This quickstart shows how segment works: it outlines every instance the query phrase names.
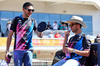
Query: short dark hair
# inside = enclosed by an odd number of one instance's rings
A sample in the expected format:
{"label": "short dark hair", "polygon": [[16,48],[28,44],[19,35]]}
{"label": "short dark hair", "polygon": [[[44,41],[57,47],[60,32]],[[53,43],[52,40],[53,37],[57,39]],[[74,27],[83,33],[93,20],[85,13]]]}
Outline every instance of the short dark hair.
{"label": "short dark hair", "polygon": [[75,23],[80,25],[80,28],[82,28],[82,25],[78,23]]}
{"label": "short dark hair", "polygon": [[65,24],[63,21],[62,24]]}
{"label": "short dark hair", "polygon": [[33,4],[29,2],[25,2],[23,5],[24,10],[25,9],[29,6],[33,6]]}

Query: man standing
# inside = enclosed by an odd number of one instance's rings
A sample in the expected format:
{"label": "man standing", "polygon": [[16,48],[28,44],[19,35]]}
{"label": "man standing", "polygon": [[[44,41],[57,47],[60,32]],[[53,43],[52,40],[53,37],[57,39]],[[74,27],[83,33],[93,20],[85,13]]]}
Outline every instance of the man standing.
{"label": "man standing", "polygon": [[82,18],[77,16],[73,16],[71,20],[70,20],[65,23],[69,23],[71,25],[69,25],[73,33],[74,31],[75,35],[69,39],[69,42],[67,42],[68,38],[69,34],[70,36],[70,31],[68,31],[65,33],[65,37],[63,45],[63,52],[67,55],[65,56],[67,57],[62,60],[54,64],[53,66],[74,66],[72,65],[76,66],[80,66],[85,64],[86,58],[87,57],[90,55],[90,46],[91,42],[90,41],[89,42],[87,38],[86,40],[85,34],[82,34],[82,32],[81,28],[86,28],[87,27],[85,23],[84,23]]}
{"label": "man standing", "polygon": [[51,22],[48,22],[47,27],[48,30],[52,30],[53,29],[50,23]]}
{"label": "man standing", "polygon": [[56,21],[53,23],[53,30],[58,30],[58,25]]}
{"label": "man standing", "polygon": [[33,5],[29,2],[27,2],[23,4],[23,8],[22,11],[23,9],[23,14],[14,18],[12,21],[11,27],[9,33],[7,40],[7,44],[6,51],[5,60],[8,61],[7,58],[8,53],[9,55],[9,48],[10,46],[13,33],[15,34],[14,51],[14,66],[22,66],[23,61],[24,62],[24,66],[32,66],[32,58],[33,50],[32,37],[33,29],[40,38],[42,36],[42,32],[38,32],[36,29],[36,23],[34,19],[30,17],[34,11]]}

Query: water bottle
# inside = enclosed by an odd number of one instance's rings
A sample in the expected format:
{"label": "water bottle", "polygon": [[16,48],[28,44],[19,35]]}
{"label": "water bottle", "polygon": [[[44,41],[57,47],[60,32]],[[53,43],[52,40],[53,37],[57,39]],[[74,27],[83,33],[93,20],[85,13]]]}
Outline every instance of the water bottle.
{"label": "water bottle", "polygon": [[[70,58],[70,53],[66,52],[66,59]],[[68,47],[67,43],[65,46],[66,47]]]}
{"label": "water bottle", "polygon": [[13,54],[11,51],[7,56],[7,64],[9,64],[11,60],[11,58]]}
{"label": "water bottle", "polygon": [[66,53],[66,59],[70,58],[70,53]]}

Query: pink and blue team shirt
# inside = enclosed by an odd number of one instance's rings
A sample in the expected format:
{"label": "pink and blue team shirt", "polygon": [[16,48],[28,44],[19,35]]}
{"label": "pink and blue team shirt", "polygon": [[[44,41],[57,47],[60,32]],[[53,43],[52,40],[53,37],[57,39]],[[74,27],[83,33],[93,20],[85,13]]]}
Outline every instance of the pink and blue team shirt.
{"label": "pink and blue team shirt", "polygon": [[[91,43],[89,40],[89,39],[86,38],[85,34],[80,34],[78,35],[74,35],[74,36],[70,38],[69,42],[67,43],[68,45],[68,47],[76,49],[81,51],[86,49],[90,49]],[[83,65],[85,62],[86,58],[83,56],[79,55],[75,53],[70,53],[70,58],[65,57],[67,58],[65,59],[71,59],[69,58],[77,60],[78,61]]]}
{"label": "pink and blue team shirt", "polygon": [[21,14],[20,16],[15,17],[12,21],[12,24],[10,30],[14,32],[15,32],[15,39],[14,46],[14,50],[22,50],[33,49],[32,38],[33,29],[35,32],[36,28],[36,21],[32,18],[30,18],[26,19],[28,18],[23,18]]}

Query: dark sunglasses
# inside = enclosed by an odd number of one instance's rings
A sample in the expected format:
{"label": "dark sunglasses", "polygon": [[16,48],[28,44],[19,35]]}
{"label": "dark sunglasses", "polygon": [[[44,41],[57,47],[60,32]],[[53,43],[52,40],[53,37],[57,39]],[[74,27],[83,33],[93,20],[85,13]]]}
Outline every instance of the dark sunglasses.
{"label": "dark sunglasses", "polygon": [[32,9],[28,9],[26,8],[30,13],[30,11],[34,12],[36,10]]}
{"label": "dark sunglasses", "polygon": [[73,24],[68,25],[71,27],[72,27],[77,24],[75,23]]}

